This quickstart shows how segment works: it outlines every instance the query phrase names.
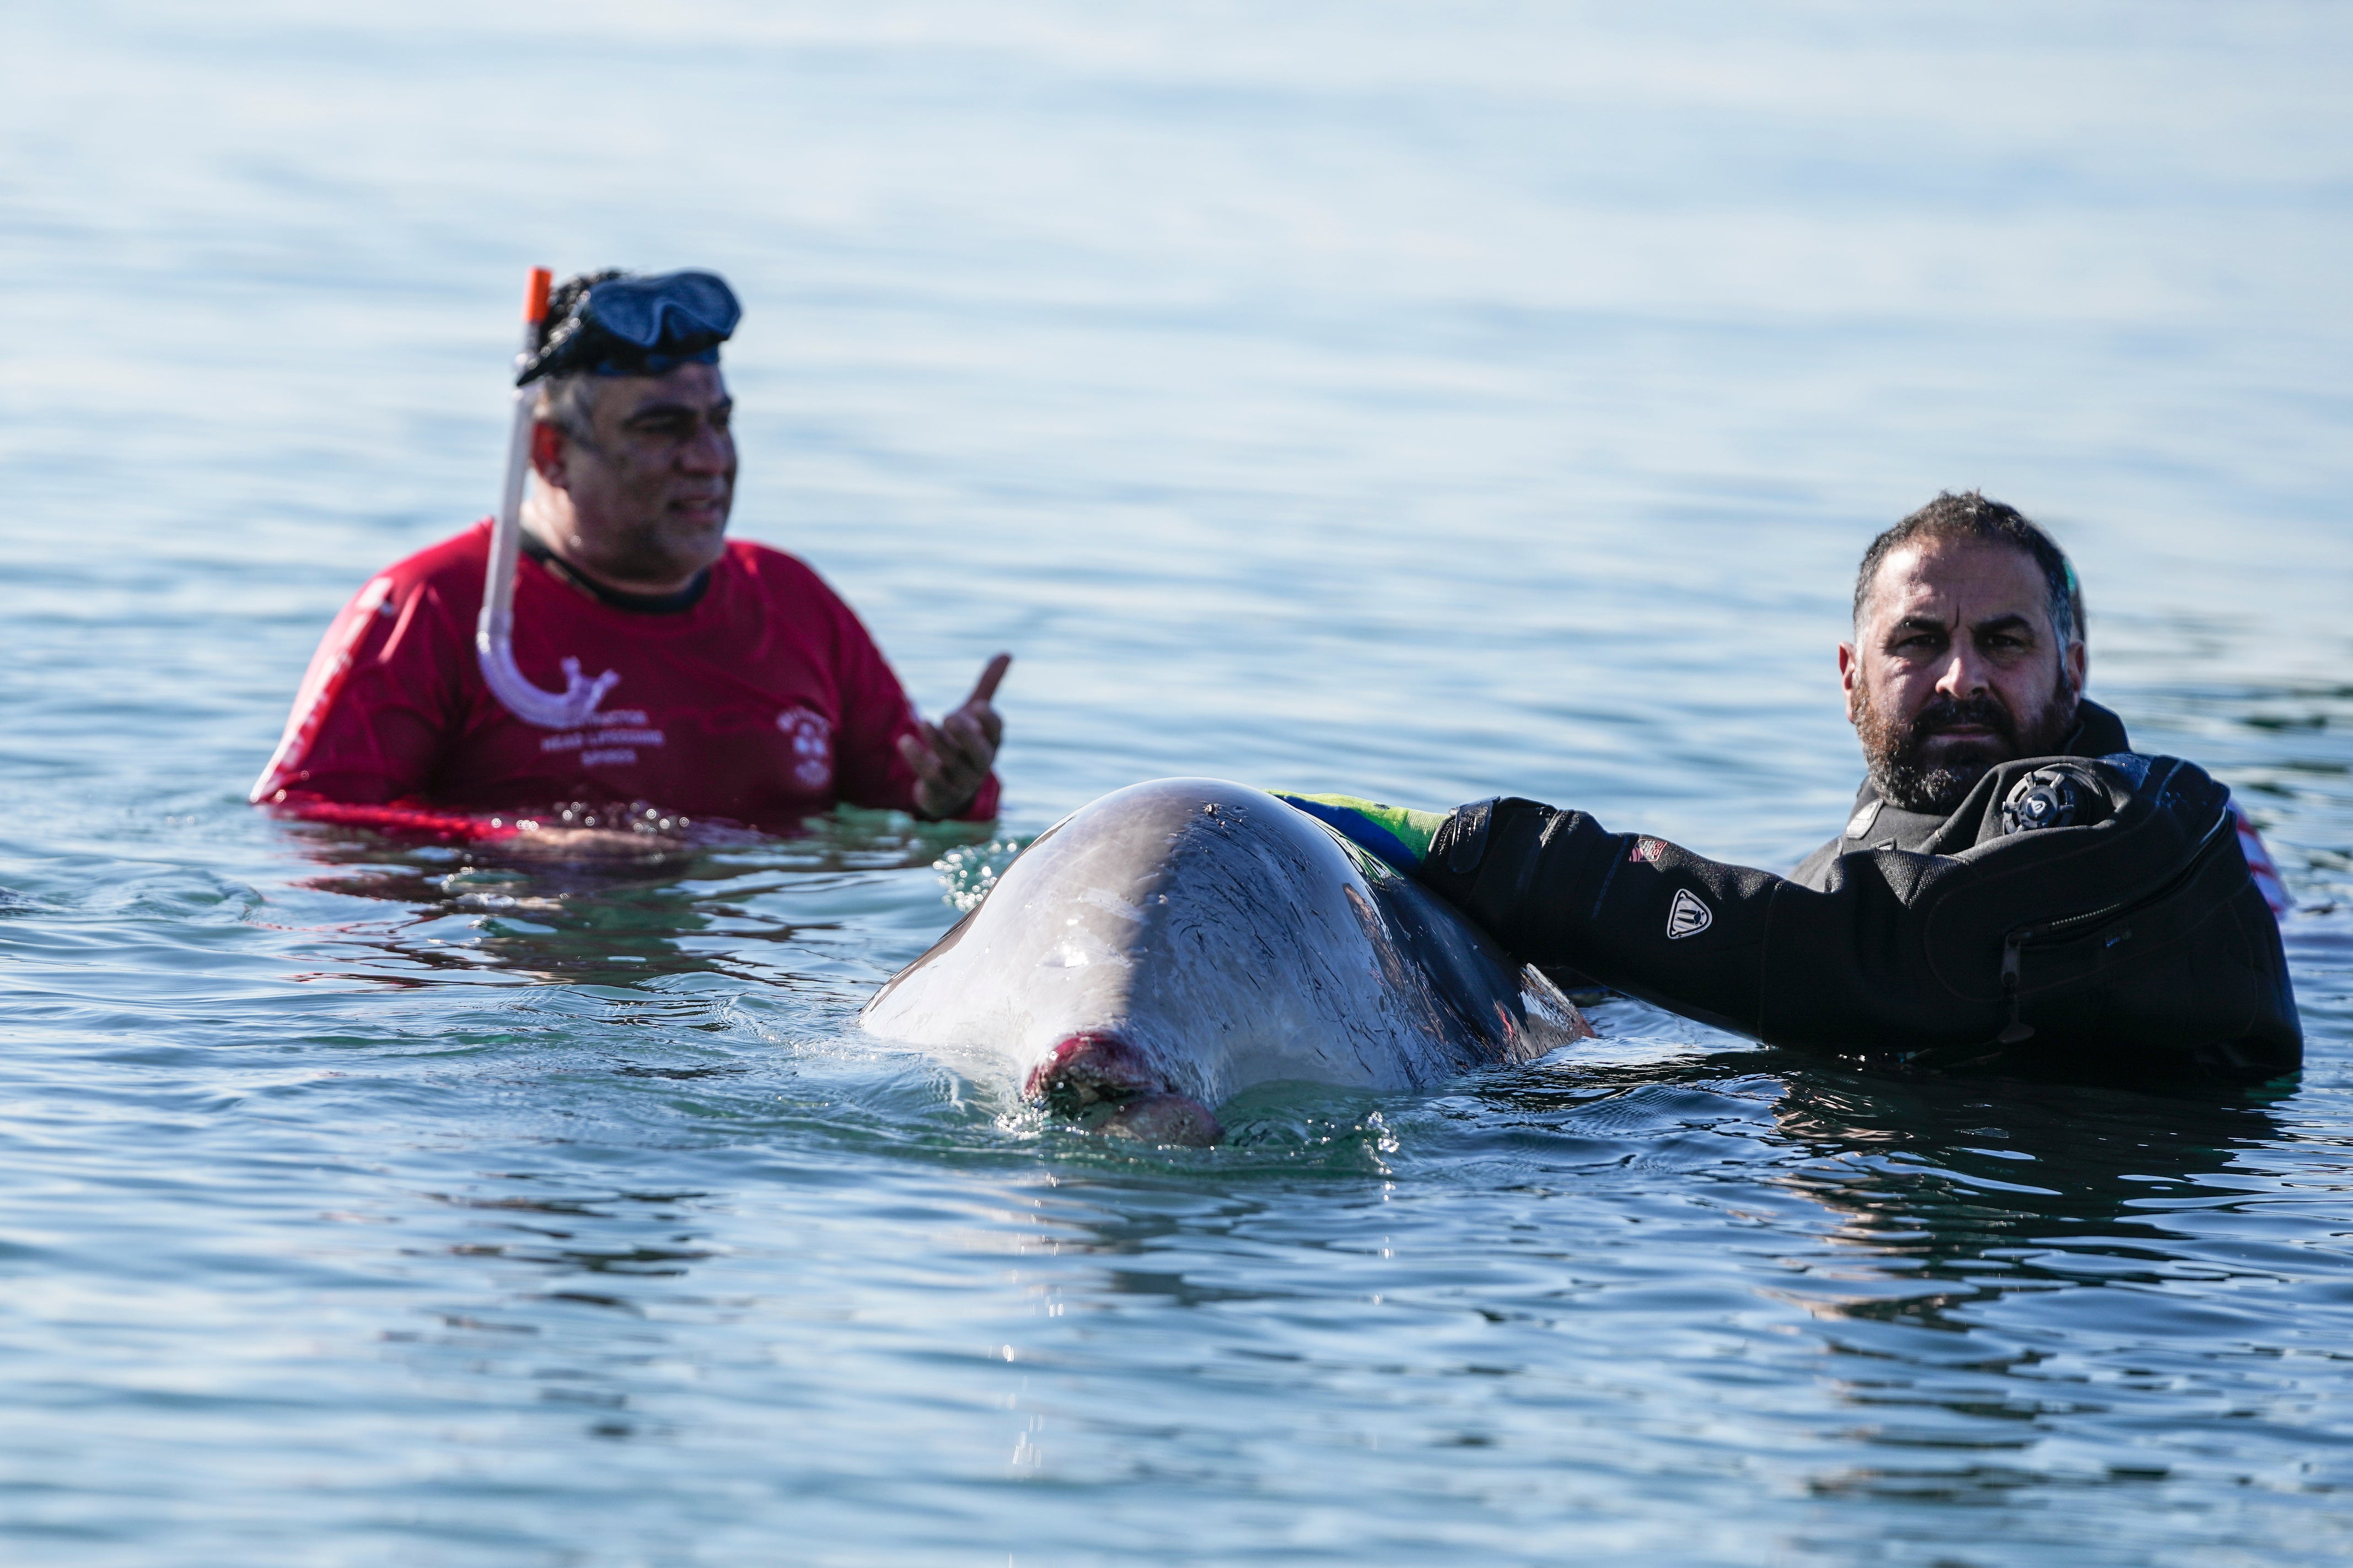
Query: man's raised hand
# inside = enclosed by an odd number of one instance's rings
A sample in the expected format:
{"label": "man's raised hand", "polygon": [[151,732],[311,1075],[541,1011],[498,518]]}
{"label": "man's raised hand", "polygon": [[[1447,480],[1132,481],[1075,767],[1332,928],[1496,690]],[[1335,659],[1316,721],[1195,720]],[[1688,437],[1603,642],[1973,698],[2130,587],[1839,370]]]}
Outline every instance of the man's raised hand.
{"label": "man's raised hand", "polygon": [[1003,723],[991,700],[1012,661],[1010,654],[999,653],[989,661],[965,702],[937,724],[918,721],[918,731],[900,737],[898,752],[916,775],[915,804],[918,814],[934,820],[951,816],[970,804],[987,777],[1002,736]]}

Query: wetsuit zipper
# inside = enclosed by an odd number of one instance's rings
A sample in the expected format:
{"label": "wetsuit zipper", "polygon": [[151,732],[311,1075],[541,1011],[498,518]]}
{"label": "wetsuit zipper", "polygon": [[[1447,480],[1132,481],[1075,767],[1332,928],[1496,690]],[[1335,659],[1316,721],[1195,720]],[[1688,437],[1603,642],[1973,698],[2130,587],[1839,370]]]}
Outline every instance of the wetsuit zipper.
{"label": "wetsuit zipper", "polygon": [[2033,1037],[2035,1028],[2021,1022],[2021,952],[2026,946],[2049,942],[2163,900],[2190,880],[2200,869],[2215,846],[2235,826],[2232,813],[2226,808],[2202,838],[2187,865],[2168,881],[2149,893],[2092,911],[2013,927],[2005,935],[2000,982],[2009,1008],[2009,1023],[1996,1037],[1999,1045],[2018,1045]]}

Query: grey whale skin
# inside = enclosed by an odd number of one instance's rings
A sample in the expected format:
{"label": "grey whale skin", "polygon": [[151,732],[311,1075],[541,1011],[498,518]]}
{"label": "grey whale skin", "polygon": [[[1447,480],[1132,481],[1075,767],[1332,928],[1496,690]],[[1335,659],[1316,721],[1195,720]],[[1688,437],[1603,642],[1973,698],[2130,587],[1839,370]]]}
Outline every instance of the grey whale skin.
{"label": "grey whale skin", "polygon": [[1106,1131],[1155,1142],[1210,1143],[1222,1135],[1211,1109],[1253,1084],[1284,1080],[1387,1089],[1427,1088],[1475,1068],[1525,1062],[1592,1032],[1573,1004],[1538,973],[1516,965],[1450,906],[1304,814],[1256,789],[1213,779],[1178,778],[1139,784],[1097,799],[1040,835],[1007,869],[978,907],[881,988],[860,1015],[867,1032],[898,1041],[1005,1058],[1029,1097]]}

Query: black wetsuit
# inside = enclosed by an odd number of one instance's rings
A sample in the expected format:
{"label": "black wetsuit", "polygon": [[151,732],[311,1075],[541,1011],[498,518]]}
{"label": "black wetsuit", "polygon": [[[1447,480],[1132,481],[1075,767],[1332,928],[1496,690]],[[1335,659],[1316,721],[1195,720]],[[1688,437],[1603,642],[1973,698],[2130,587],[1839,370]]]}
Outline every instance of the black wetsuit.
{"label": "black wetsuit", "polygon": [[1587,815],[1516,799],[1461,808],[1440,828],[1419,874],[1527,963],[1572,966],[1605,984],[1680,1013],[1775,1044],[1884,1059],[2147,1081],[2189,1077],[2259,1082],[2300,1066],[2301,1035],[2274,919],[2249,874],[2223,787],[2179,759],[2132,755],[2116,715],[2087,702],[2068,747],[2084,804],[2083,823],[2009,832],[2002,806],[2057,759],[2016,761],[1989,771],[1953,814],[1935,818],[1890,806],[1865,785],[1846,833],[1810,857],[1791,879],[1709,860],[1654,837],[1609,833]]}

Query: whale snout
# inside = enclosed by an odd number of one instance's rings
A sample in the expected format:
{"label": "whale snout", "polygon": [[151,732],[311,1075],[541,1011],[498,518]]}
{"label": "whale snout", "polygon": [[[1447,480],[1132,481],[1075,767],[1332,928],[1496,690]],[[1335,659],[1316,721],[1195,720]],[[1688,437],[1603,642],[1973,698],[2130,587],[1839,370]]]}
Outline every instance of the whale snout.
{"label": "whale snout", "polygon": [[[1223,1139],[1223,1130],[1208,1109],[1197,1100],[1174,1090],[1141,1050],[1114,1034],[1088,1029],[1069,1035],[1055,1044],[1028,1075],[1023,1091],[1058,1115],[1090,1120],[1094,1132],[1154,1143],[1207,1147]],[[1090,1113],[1105,1105],[1113,1109],[1107,1118],[1093,1121]]]}
{"label": "whale snout", "polygon": [[1023,1089],[1029,1097],[1045,1101],[1056,1113],[1071,1115],[1100,1101],[1121,1103],[1143,1094],[1161,1091],[1167,1086],[1141,1051],[1118,1036],[1104,1031],[1086,1030],[1071,1034],[1056,1043],[1029,1075]]}

